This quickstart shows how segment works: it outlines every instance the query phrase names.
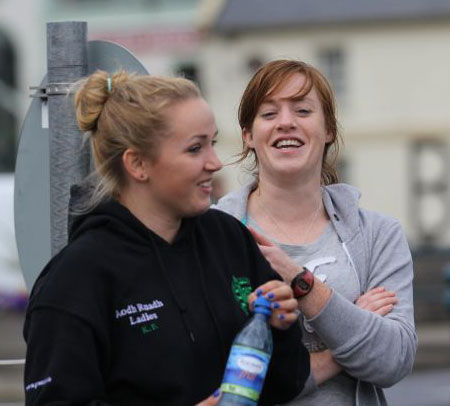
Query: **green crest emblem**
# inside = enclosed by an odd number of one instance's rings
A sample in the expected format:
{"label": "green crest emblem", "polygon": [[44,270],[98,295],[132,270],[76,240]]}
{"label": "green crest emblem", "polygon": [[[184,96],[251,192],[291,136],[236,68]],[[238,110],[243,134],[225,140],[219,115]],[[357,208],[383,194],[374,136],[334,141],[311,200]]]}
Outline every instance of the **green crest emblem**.
{"label": "green crest emblem", "polygon": [[232,291],[235,299],[241,308],[243,312],[247,315],[249,314],[247,299],[248,295],[251,293],[252,289],[249,278],[245,277],[238,277],[232,276]]}

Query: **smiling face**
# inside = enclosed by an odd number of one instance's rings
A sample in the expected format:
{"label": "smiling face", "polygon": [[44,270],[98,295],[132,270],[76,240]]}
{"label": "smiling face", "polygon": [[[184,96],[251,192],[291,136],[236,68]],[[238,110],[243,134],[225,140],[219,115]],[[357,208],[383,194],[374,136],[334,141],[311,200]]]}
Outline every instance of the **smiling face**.
{"label": "smiling face", "polygon": [[322,166],[322,161],[325,145],[333,141],[334,137],[326,128],[325,119],[321,103],[314,87],[303,96],[298,96],[306,84],[306,77],[299,73],[294,73],[275,91],[269,94],[260,106],[252,123],[251,129],[243,128],[243,138],[247,145],[254,150],[258,160],[260,177],[266,175],[278,177],[295,176],[312,176],[320,178]]}
{"label": "smiling face", "polygon": [[217,130],[214,117],[210,108],[203,98],[192,98],[169,106],[166,111],[167,117],[170,124],[168,132],[159,145],[156,158],[147,162],[145,172],[149,179],[148,188],[148,197],[151,201],[151,204],[158,212],[162,216],[176,220],[200,214],[209,207],[212,188],[212,177],[214,172],[219,170],[222,166],[215,152],[214,147]]}

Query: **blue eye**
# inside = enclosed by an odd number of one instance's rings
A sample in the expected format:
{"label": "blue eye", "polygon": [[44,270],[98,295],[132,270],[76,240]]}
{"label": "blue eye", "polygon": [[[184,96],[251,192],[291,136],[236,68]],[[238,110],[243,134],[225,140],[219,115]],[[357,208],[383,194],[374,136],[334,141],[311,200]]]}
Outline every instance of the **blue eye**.
{"label": "blue eye", "polygon": [[196,153],[200,151],[201,149],[201,145],[197,144],[193,146],[188,149],[188,152],[192,153]]}

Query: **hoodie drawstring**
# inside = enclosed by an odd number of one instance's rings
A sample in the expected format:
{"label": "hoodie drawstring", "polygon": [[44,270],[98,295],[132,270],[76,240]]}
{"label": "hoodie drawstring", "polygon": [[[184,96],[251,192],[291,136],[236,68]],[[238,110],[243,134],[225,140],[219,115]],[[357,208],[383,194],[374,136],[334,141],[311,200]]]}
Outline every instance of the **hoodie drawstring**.
{"label": "hoodie drawstring", "polygon": [[195,337],[187,319],[187,306],[183,300],[177,295],[173,285],[171,281],[159,251],[153,238],[150,235],[151,244],[156,256],[160,271],[169,288],[170,292],[175,303],[180,313],[182,320],[184,326],[187,331],[192,342],[195,342]]}

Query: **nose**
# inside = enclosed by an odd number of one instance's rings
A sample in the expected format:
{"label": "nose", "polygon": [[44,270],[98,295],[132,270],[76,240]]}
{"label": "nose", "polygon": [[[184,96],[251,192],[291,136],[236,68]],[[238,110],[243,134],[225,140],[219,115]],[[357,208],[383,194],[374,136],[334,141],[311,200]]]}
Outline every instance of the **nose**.
{"label": "nose", "polygon": [[278,120],[276,128],[281,131],[287,131],[293,129],[295,129],[297,125],[295,119],[295,117],[293,113],[289,108],[285,107],[280,110],[280,111],[278,115]]}
{"label": "nose", "polygon": [[216,152],[214,148],[211,148],[206,161],[205,164],[205,169],[210,172],[215,172],[221,169],[222,168],[222,164],[219,158],[218,157]]}

